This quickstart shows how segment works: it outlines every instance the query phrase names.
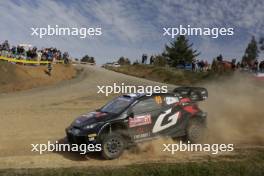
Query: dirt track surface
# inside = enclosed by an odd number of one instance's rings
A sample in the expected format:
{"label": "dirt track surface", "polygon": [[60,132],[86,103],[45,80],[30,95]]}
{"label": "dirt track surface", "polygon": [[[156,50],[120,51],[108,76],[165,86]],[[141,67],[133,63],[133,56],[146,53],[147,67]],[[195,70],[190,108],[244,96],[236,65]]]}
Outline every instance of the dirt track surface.
{"label": "dirt track surface", "polygon": [[[31,144],[44,143],[48,141],[55,141],[64,138],[65,134],[64,129],[80,114],[96,109],[112,98],[97,94],[97,85],[111,85],[115,82],[120,83],[124,82],[127,85],[148,85],[159,84],[153,82],[121,74],[95,67],[85,66],[84,70],[78,78],[52,86],[34,89],[0,96],[0,161],[0,168],[35,168],[58,167],[93,166],[119,166],[133,163],[156,162],[164,161],[171,162],[202,160],[206,156],[211,155],[207,153],[182,153],[175,155],[162,154],[155,146],[161,146],[162,141],[158,141],[143,147],[143,153],[126,152],[120,159],[113,161],[103,161],[96,156],[90,156],[86,157],[71,153],[48,153],[41,155],[31,152]],[[252,128],[248,133],[252,132],[261,132],[260,126],[259,122],[263,122],[262,118]],[[214,127],[224,131],[223,124],[224,119],[222,119],[220,125]],[[254,136],[259,141],[264,140],[259,136]],[[213,105],[217,104],[222,99],[218,99]],[[256,143],[258,147],[262,147],[263,144]],[[261,116],[263,111],[256,112]],[[204,108],[211,107],[204,104]],[[218,134],[219,132],[212,131],[212,133]],[[227,126],[229,130],[231,121]],[[216,138],[222,140],[223,136]],[[213,93],[213,97],[217,95],[217,93]],[[212,113],[213,109],[208,109]],[[217,115],[214,119],[218,119]],[[236,134],[238,130],[233,133]]]}
{"label": "dirt track surface", "polygon": [[46,143],[49,141],[55,141],[64,137],[65,135],[64,129],[78,116],[83,113],[93,110],[101,106],[111,98],[101,94],[97,94],[97,85],[112,85],[114,82],[119,83],[123,82],[129,85],[138,84],[153,84],[152,82],[120,74],[100,68],[87,66],[78,78],[52,86],[23,91],[10,94],[4,94],[0,96],[0,108],[1,106],[0,117],[1,121],[0,126],[0,168],[26,167],[50,167],[71,166],[75,163],[76,166],[81,164],[77,161],[83,158],[78,156],[73,160],[62,154],[49,153],[41,156],[38,154],[31,152],[31,144]]}

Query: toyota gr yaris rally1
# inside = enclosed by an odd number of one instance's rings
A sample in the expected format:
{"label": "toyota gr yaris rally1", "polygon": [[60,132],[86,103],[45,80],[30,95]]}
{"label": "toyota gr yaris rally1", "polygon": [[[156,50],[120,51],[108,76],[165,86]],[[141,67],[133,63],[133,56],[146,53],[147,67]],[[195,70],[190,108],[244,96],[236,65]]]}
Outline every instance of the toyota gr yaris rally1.
{"label": "toyota gr yaris rally1", "polygon": [[205,88],[193,87],[180,87],[169,93],[152,94],[150,97],[144,94],[127,94],[115,98],[98,110],[84,114],[79,117],[66,129],[67,139],[72,144],[101,144],[103,158],[110,159],[118,158],[126,148],[140,142],[153,139],[162,136],[170,137],[172,138],[185,137],[192,142],[197,142],[202,136],[202,134],[206,125],[206,113],[204,112],[198,107],[197,102],[205,99],[208,97],[208,93]]}

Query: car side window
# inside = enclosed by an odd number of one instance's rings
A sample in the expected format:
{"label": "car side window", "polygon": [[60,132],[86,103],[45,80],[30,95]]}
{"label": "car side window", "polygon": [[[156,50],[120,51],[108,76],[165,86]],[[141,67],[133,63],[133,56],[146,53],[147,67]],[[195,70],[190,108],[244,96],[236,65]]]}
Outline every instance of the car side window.
{"label": "car side window", "polygon": [[172,106],[170,105],[175,104],[179,102],[179,98],[175,96],[165,96],[164,99],[164,105],[165,107],[168,106]]}
{"label": "car side window", "polygon": [[139,102],[133,107],[132,108],[132,112],[135,114],[141,114],[145,112],[149,112],[157,110],[160,110],[161,108],[161,103],[157,102],[154,97],[152,97],[142,100]]}

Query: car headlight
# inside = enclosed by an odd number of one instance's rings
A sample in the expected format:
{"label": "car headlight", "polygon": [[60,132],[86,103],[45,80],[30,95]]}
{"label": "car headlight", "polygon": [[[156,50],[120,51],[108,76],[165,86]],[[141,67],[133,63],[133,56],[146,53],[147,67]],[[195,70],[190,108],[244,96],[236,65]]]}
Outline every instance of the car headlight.
{"label": "car headlight", "polygon": [[80,130],[78,129],[73,129],[72,132],[73,134],[78,135],[80,132]]}
{"label": "car headlight", "polygon": [[93,123],[95,124],[91,124],[84,126],[84,129],[91,129],[98,125],[97,123]]}

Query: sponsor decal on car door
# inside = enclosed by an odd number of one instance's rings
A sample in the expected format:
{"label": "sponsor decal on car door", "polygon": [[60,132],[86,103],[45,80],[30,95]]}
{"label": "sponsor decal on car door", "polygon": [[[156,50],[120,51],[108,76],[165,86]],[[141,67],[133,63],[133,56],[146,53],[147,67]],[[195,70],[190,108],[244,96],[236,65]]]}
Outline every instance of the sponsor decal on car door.
{"label": "sponsor decal on car door", "polygon": [[[153,133],[157,133],[170,127],[176,124],[178,119],[180,115],[180,112],[173,113],[172,115],[168,115],[172,112],[172,108],[171,108],[167,110],[166,111],[159,115],[153,127],[152,132]],[[165,118],[169,118],[168,119],[169,122],[165,124],[163,124],[163,122]]]}
{"label": "sponsor decal on car door", "polygon": [[151,124],[151,114],[144,114],[146,115],[141,115],[133,117],[134,118],[129,118],[129,128],[133,128],[134,127],[146,125]]}

